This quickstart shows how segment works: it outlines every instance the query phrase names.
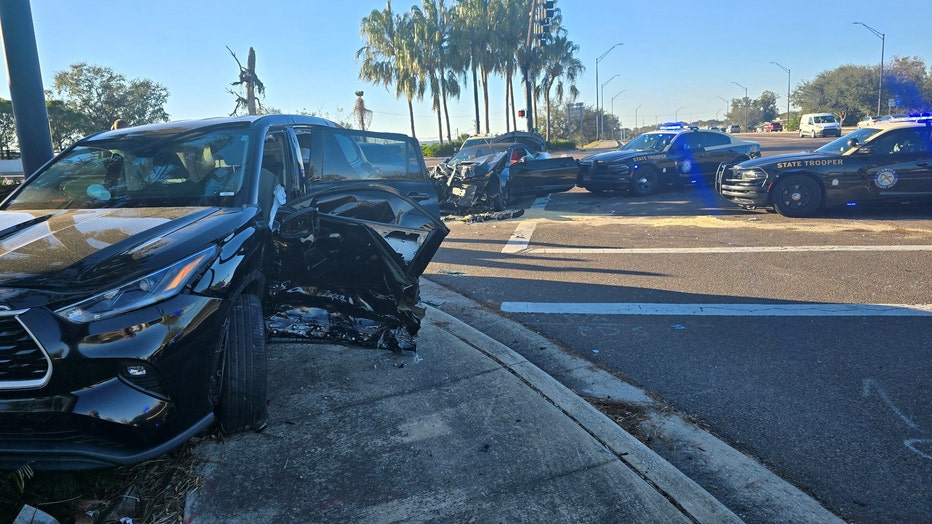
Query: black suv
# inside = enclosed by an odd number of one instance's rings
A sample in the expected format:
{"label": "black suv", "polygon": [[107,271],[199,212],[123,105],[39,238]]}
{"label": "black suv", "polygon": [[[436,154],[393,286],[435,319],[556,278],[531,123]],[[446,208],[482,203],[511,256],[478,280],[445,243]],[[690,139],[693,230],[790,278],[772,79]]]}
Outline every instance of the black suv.
{"label": "black suv", "polygon": [[317,117],[270,115],[168,123],[104,132],[79,141],[32,175],[0,205],[0,470],[28,464],[37,469],[83,469],[135,463],[165,453],[218,422],[226,433],[261,427],[266,417],[265,341],[269,337],[342,340],[382,348],[413,349],[423,310],[418,305],[418,278],[447,234],[417,141],[404,135],[347,130]]}
{"label": "black suv", "polygon": [[628,190],[638,196],[645,196],[654,192],[662,185],[673,185],[686,184],[692,181],[712,182],[719,165],[724,162],[733,163],[760,156],[760,143],[745,141],[718,131],[706,130],[677,126],[670,129],[663,129],[642,134],[618,150],[588,156],[579,161],[579,170],[576,185],[594,192],[610,190]]}

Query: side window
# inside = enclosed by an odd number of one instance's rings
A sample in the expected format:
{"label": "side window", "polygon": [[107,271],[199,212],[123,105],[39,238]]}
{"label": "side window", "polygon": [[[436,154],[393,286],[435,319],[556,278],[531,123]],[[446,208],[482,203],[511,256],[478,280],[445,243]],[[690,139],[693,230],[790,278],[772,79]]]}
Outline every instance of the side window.
{"label": "side window", "polygon": [[919,152],[921,145],[921,136],[913,129],[899,129],[886,133],[870,143],[873,153],[882,155],[891,154],[901,154]]}
{"label": "side window", "polygon": [[676,141],[677,145],[683,149],[692,150],[701,148],[700,137],[700,132],[690,132],[682,134]]}
{"label": "side window", "polygon": [[726,136],[718,133],[708,132],[701,132],[701,140],[702,146],[707,148],[717,146],[725,145],[730,143],[730,139]]}

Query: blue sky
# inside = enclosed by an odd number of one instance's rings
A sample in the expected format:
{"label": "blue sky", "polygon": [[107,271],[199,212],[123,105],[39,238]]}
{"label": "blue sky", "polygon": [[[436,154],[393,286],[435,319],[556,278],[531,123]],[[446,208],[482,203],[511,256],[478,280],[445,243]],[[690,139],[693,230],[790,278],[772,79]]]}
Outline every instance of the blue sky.
{"label": "blue sky", "polygon": [[[711,119],[723,114],[727,99],[744,97],[743,85],[752,99],[767,89],[779,94],[778,107],[786,108],[787,73],[771,61],[790,69],[791,84],[813,79],[818,73],[845,64],[878,65],[882,40],[853,21],[860,21],[886,34],[884,56],[918,56],[932,66],[932,1],[823,0],[767,2],[718,0],[710,2],[678,1],[558,0],[570,38],[580,46],[579,57],[587,70],[576,80],[581,93],[578,100],[592,106],[596,101],[595,60],[615,44],[623,41],[599,62],[598,73],[607,112],[613,109],[624,125],[632,125],[636,107],[639,121],[651,125],[654,121]],[[31,4],[44,85],[50,88],[55,74],[80,61],[107,66],[129,78],[149,78],[166,86],[170,92],[167,110],[173,120],[230,114],[235,100],[226,91],[238,72],[226,45],[244,62],[250,45],[256,49],[258,74],[266,86],[265,103],[287,112],[307,110],[338,120],[348,119],[358,90],[364,90],[367,106],[374,111],[372,129],[409,133],[407,104],[382,88],[359,80],[355,53],[363,44],[359,34],[360,19],[385,5],[384,0],[184,0],[32,0]],[[474,127],[471,85],[450,109],[454,133],[470,133]],[[427,100],[415,105],[416,134],[423,142],[437,138],[436,119]],[[491,85],[491,131],[504,131],[504,88],[499,78]],[[5,67],[1,72],[0,97],[10,98]],[[415,4],[413,0],[394,0],[394,9],[404,10]]]}

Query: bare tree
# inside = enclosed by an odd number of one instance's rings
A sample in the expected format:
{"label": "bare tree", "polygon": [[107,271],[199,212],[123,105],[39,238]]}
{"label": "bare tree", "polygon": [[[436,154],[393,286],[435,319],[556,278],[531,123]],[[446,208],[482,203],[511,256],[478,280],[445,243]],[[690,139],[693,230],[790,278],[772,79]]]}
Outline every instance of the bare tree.
{"label": "bare tree", "polygon": [[262,110],[262,104],[257,100],[256,95],[264,96],[264,85],[256,74],[255,69],[256,58],[254,49],[250,47],[247,60],[247,66],[244,68],[234,52],[228,46],[226,47],[236,61],[240,69],[238,81],[230,84],[233,86],[245,86],[246,96],[244,97],[239,93],[230,89],[228,92],[236,97],[236,106],[231,116],[235,115],[242,109],[246,109],[248,115],[257,115],[257,109]]}
{"label": "bare tree", "polygon": [[373,112],[367,109],[364,102],[363,97],[364,92],[360,90],[355,92],[357,99],[351,117],[355,119],[355,123],[359,126],[359,129],[365,131],[371,122]]}

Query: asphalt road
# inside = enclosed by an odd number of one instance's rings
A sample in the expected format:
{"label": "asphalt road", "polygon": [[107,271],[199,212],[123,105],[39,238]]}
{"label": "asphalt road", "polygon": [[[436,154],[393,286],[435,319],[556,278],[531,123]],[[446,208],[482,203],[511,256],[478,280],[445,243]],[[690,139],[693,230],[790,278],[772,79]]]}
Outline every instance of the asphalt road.
{"label": "asphalt road", "polygon": [[[424,275],[530,327],[571,351],[647,390],[822,502],[826,507],[850,522],[930,522],[932,518],[932,380],[932,316],[932,267],[928,264],[932,243],[932,212],[929,208],[841,209],[810,219],[789,219],[771,212],[740,210],[707,188],[693,187],[641,198],[591,194],[578,189],[552,196],[517,220],[476,223],[450,222],[452,232]],[[763,144],[764,154],[813,148],[826,142],[781,133],[744,135]]]}

